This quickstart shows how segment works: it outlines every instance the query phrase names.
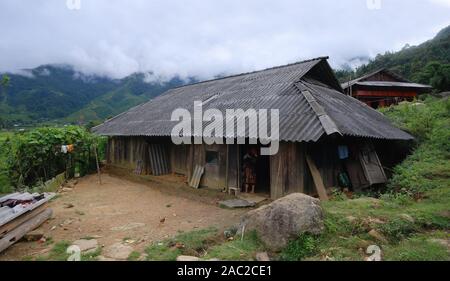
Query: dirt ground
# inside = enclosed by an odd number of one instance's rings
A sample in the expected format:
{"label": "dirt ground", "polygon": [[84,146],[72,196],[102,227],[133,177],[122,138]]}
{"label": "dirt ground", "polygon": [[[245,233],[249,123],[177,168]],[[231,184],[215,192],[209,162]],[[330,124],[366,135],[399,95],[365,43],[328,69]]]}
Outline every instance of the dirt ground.
{"label": "dirt ground", "polygon": [[[124,176],[108,174],[102,174],[102,185],[99,185],[97,175],[90,175],[80,179],[73,189],[67,189],[49,204],[54,213],[53,218],[45,223],[38,229],[54,242],[63,241],[73,241],[84,238],[95,238],[102,247],[129,240],[135,251],[141,252],[153,242],[162,240],[176,235],[181,231],[189,231],[213,226],[222,229],[230,226],[237,222],[245,210],[229,210],[218,207],[217,202],[225,196],[215,191],[193,190],[176,179],[157,181],[153,180],[139,181],[128,179]],[[52,245],[36,242],[21,242],[15,244],[0,254],[0,260],[21,260],[25,257],[32,257],[44,255],[51,249]]]}

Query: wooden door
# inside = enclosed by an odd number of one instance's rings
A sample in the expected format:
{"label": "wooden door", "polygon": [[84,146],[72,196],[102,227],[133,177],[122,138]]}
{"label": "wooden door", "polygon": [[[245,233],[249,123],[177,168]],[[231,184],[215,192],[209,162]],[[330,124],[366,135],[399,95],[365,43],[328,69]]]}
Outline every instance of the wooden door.
{"label": "wooden door", "polygon": [[226,164],[227,154],[226,156],[227,149],[227,145],[212,145],[210,146],[205,146],[205,170],[202,182],[202,186],[217,189],[222,189],[226,187]]}

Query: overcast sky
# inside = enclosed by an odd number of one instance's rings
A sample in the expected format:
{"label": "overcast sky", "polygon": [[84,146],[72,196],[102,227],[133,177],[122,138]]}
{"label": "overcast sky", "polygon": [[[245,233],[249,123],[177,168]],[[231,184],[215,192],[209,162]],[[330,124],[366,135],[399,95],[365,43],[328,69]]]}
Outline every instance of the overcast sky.
{"label": "overcast sky", "polygon": [[[11,71],[51,63],[65,63],[73,65],[82,72],[120,78],[135,72],[154,71],[158,76],[166,78],[174,75],[208,78],[218,74],[228,74],[249,71],[289,63],[308,58],[327,55],[334,68],[357,56],[372,56],[388,50],[398,50],[407,43],[417,44],[431,38],[442,28],[450,24],[450,0],[275,0],[271,1],[261,0],[125,0],[60,0],[0,0],[0,71]],[[77,1],[82,2],[78,10]]]}

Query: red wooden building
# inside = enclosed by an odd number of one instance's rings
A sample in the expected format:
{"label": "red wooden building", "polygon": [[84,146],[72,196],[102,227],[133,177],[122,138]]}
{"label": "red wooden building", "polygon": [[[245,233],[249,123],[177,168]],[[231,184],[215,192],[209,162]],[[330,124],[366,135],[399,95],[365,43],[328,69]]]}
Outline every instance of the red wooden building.
{"label": "red wooden building", "polygon": [[386,69],[382,69],[351,81],[341,84],[346,94],[356,98],[374,108],[389,106],[392,104],[396,104],[402,101],[413,101],[420,94],[428,92],[433,88],[428,85],[413,83],[398,75]]}

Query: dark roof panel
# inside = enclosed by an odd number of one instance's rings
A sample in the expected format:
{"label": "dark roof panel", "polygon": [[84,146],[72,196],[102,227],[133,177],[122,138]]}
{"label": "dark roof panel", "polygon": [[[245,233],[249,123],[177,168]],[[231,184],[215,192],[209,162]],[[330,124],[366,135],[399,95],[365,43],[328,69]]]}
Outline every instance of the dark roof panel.
{"label": "dark roof panel", "polygon": [[[203,111],[210,109],[219,109],[225,117],[225,109],[278,109],[280,116],[280,140],[287,141],[316,141],[323,136],[330,133],[330,127],[336,126],[336,130],[343,135],[391,139],[411,139],[412,137],[391,125],[389,121],[376,111],[354,99],[343,94],[337,90],[335,85],[328,86],[319,82],[313,83],[310,77],[312,72],[317,77],[316,66],[326,70],[322,65],[327,63],[325,58],[320,58],[289,65],[197,83],[172,89],[148,102],[133,108],[92,129],[95,133],[110,136],[170,136],[172,129],[177,122],[170,121],[172,112],[178,108],[188,109],[191,114],[194,110],[194,101],[203,101]],[[247,128],[244,137],[252,136]],[[306,95],[310,100],[305,97],[305,90],[309,91],[312,95]]]}

